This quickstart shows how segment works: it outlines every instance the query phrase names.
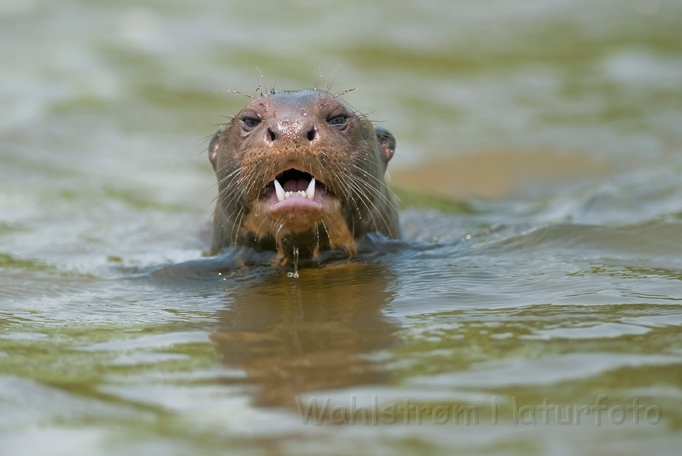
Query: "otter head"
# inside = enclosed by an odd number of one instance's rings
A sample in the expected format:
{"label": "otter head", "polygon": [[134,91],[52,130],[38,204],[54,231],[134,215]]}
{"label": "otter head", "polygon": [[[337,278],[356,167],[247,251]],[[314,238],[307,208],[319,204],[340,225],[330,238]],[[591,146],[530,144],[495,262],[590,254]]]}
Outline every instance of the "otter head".
{"label": "otter head", "polygon": [[214,219],[213,254],[231,245],[247,245],[260,250],[277,250],[282,257],[289,257],[293,247],[297,247],[303,256],[313,257],[322,250],[344,248],[351,253],[355,251],[355,239],[374,231],[392,238],[399,237],[397,214],[384,178],[387,164],[395,150],[395,139],[388,130],[377,128],[351,107],[329,92],[318,90],[304,90],[296,92],[271,92],[253,100],[214,136],[209,146],[209,159],[217,175],[219,192]]}

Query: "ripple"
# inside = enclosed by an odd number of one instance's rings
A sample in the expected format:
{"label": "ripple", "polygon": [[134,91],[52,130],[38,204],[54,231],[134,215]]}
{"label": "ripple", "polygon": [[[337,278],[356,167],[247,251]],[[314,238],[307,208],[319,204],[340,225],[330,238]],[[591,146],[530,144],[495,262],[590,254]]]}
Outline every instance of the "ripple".
{"label": "ripple", "polygon": [[436,375],[429,377],[417,377],[409,381],[411,385],[423,387],[442,387],[455,388],[459,387],[478,388],[494,388],[514,386],[535,386],[556,384],[561,382],[574,381],[596,376],[603,373],[629,367],[654,366],[661,366],[682,364],[682,357],[658,355],[628,355],[612,353],[575,353],[564,355],[545,357],[534,360],[508,360],[502,363],[496,363],[470,371]]}
{"label": "ripple", "polygon": [[78,347],[79,350],[92,352],[99,351],[120,351],[140,349],[145,349],[164,348],[180,344],[203,343],[210,343],[209,333],[200,331],[194,332],[171,332],[171,333],[146,336],[130,339],[110,341],[92,344],[87,346]]}
{"label": "ripple", "polygon": [[151,415],[144,412],[139,412],[130,407],[87,398],[81,395],[69,393],[56,388],[42,385],[29,379],[7,376],[2,376],[0,380],[0,428],[7,428],[21,423],[25,425],[38,425],[58,420],[79,420],[85,418],[100,418],[105,417],[123,419],[150,419]]}
{"label": "ripple", "polygon": [[133,353],[131,354],[125,354],[105,363],[105,364],[113,366],[132,366],[161,363],[170,361],[187,360],[191,358],[187,355],[183,354],[165,353]]}
{"label": "ripple", "polygon": [[573,339],[586,339],[613,338],[628,335],[642,335],[649,332],[650,328],[630,324],[610,323],[603,323],[592,326],[582,327],[569,327],[535,331],[533,335],[521,337],[528,339],[532,339],[537,338],[547,340],[554,338]]}

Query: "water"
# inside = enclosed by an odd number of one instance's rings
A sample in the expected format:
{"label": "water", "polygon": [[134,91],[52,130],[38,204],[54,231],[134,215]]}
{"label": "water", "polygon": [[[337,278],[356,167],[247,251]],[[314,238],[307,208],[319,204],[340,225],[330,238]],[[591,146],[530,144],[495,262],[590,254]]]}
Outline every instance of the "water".
{"label": "water", "polygon": [[[682,406],[682,84],[682,4],[671,1],[449,1],[374,3],[178,1],[110,2],[3,0],[0,7],[0,353],[0,454],[321,454],[676,454],[681,443]],[[205,152],[207,138],[248,100],[230,91],[253,91],[260,84],[289,89],[328,85],[338,89],[358,88],[343,97],[397,137],[398,149],[390,167],[391,181],[406,207],[401,213],[404,241],[366,240],[366,252],[349,262],[333,258],[324,269],[300,269],[298,279],[266,264],[269,258],[240,250],[205,259],[215,183]]]}

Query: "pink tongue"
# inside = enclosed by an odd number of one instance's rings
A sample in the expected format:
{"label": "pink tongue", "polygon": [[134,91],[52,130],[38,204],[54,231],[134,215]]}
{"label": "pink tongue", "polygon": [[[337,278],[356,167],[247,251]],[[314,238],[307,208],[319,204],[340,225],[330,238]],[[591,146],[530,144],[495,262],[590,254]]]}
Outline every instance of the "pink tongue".
{"label": "pink tongue", "polygon": [[282,186],[285,191],[293,192],[298,191],[305,191],[309,185],[310,181],[303,179],[298,180],[289,180],[283,183]]}

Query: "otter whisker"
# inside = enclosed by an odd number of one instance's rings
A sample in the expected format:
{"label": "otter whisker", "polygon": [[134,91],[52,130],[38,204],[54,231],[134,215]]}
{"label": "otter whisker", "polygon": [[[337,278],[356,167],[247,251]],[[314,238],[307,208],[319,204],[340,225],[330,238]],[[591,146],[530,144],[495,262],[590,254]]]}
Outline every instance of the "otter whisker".
{"label": "otter whisker", "polygon": [[345,89],[340,91],[336,93],[332,96],[334,98],[338,98],[346,94],[354,91],[358,89],[354,88],[348,88],[350,89]]}
{"label": "otter whisker", "polygon": [[[360,198],[367,208],[372,218],[375,227],[378,228],[374,215],[374,211],[378,213],[387,227],[390,225],[383,215],[381,210],[377,206],[374,201],[366,192],[369,191],[376,195],[381,195],[385,198],[387,198],[371,185],[360,185],[361,182],[367,184],[366,181],[361,180],[357,182],[352,179],[344,172],[343,174],[345,178],[350,184],[354,191]],[[371,205],[374,210],[370,210],[368,203]]]}
{"label": "otter whisker", "polygon": [[[350,164],[360,172],[364,173],[365,177],[373,179],[380,186],[387,190],[389,189],[383,182],[360,167],[355,164]],[[390,198],[380,191],[372,186],[368,184],[370,183],[365,181],[370,189],[378,196],[382,198],[390,205],[395,209],[395,206],[393,202]]]}
{"label": "otter whisker", "polygon": [[330,245],[332,242],[332,238],[330,233],[329,230],[324,222],[324,220],[320,220],[327,234],[327,238],[329,239]]}
{"label": "otter whisker", "polygon": [[233,242],[236,245],[239,232],[239,231],[235,229],[240,225],[243,217],[243,207],[241,207],[236,217],[237,221],[233,224],[231,231],[231,235],[230,237],[234,239]]}
{"label": "otter whisker", "polygon": [[268,221],[268,218],[264,217],[258,227],[255,234],[256,239],[259,239],[260,237],[259,233],[261,228],[266,221]]}

